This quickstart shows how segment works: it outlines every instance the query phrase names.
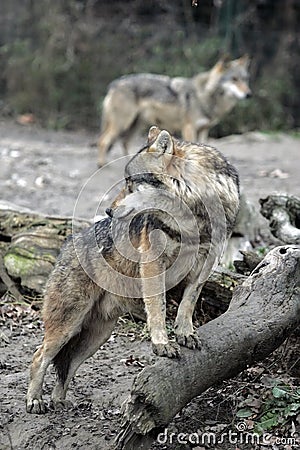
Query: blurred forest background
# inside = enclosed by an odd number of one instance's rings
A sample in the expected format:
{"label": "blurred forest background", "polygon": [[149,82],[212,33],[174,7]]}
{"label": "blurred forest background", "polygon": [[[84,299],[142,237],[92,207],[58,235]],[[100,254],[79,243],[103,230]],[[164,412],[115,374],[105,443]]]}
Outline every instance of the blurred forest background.
{"label": "blurred forest background", "polygon": [[192,7],[190,0],[1,0],[0,29],[0,115],[14,116],[31,112],[40,124],[53,129],[70,128],[87,128],[93,130],[99,129],[102,102],[109,82],[125,73],[150,72],[166,74],[173,76],[191,76],[212,66],[222,54],[228,53],[234,58],[248,52],[252,59],[250,84],[254,94],[251,100],[240,103],[212,132],[215,137],[252,130],[297,130],[300,126],[300,0],[198,0],[198,7]]}

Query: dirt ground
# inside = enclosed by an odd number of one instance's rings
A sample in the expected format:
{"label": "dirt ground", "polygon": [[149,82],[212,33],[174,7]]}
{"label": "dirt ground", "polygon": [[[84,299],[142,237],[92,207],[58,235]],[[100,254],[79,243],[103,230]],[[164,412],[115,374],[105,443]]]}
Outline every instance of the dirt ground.
{"label": "dirt ground", "polygon": [[[39,319],[39,314],[22,308],[11,311],[9,305],[3,307],[6,313],[0,320],[0,450],[9,449],[19,450],[24,449],[92,449],[103,450],[111,448],[120,425],[120,407],[129,392],[134,375],[155,359],[151,352],[149,341],[140,338],[144,336],[142,325],[134,334],[126,322],[121,322],[111,338],[95,356],[82,365],[70,387],[69,398],[75,405],[72,409],[61,411],[50,411],[42,416],[26,414],[24,401],[27,386],[28,368],[33,352],[42,339],[42,326]],[[96,147],[89,145],[96,141],[96,136],[85,133],[52,132],[35,127],[23,127],[12,122],[0,121],[0,199],[47,214],[68,216],[73,214],[90,219],[103,212],[122,179],[124,161],[120,148],[116,147],[109,156],[109,164],[98,172],[96,165]],[[233,136],[211,143],[223,151],[240,172],[241,183],[245,193],[258,209],[258,199],[276,191],[299,195],[299,160],[300,140],[287,135],[277,135],[269,136],[257,133],[241,136]],[[217,422],[230,424],[232,417],[232,407],[227,407],[226,390],[229,386],[225,383],[202,401],[194,401],[170,427],[180,432],[188,421],[198,427],[200,422],[215,427]],[[46,377],[45,398],[48,399],[55,375],[50,371]],[[156,445],[156,449],[190,448],[186,445],[181,446],[161,443]],[[194,422],[199,417],[198,425]],[[225,394],[220,394],[222,388]]]}

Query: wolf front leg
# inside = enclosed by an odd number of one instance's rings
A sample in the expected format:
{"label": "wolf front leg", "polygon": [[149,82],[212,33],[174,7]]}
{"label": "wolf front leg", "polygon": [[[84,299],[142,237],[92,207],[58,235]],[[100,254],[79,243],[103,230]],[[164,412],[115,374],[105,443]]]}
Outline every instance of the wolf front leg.
{"label": "wolf front leg", "polygon": [[179,356],[179,348],[177,344],[169,342],[166,329],[166,303],[165,280],[165,272],[164,267],[159,257],[155,256],[156,251],[159,246],[155,245],[151,246],[145,227],[142,233],[141,244],[139,249],[141,253],[140,270],[140,275],[142,283],[143,298],[147,317],[147,322],[151,338],[153,350],[155,354],[172,358]]}
{"label": "wolf front leg", "polygon": [[161,268],[157,261],[150,261],[152,262],[142,263],[140,272],[141,272],[143,292],[143,297],[147,318],[147,322],[151,337],[153,352],[159,356],[165,356],[170,358],[179,357],[179,346],[175,343],[171,343],[168,338],[166,328],[166,306],[165,283],[164,273],[159,273]]}
{"label": "wolf front leg", "polygon": [[207,279],[219,262],[224,246],[224,242],[222,239],[222,232],[213,237],[217,240],[217,244],[207,252],[206,245],[200,251],[192,269],[186,279],[186,285],[181,302],[180,303],[175,321],[175,333],[177,342],[181,345],[193,349],[201,347],[201,342],[197,332],[194,329],[192,320],[195,307],[203,286]]}
{"label": "wolf front leg", "polygon": [[210,125],[209,121],[206,119],[201,119],[203,120],[193,121],[187,121],[184,125],[182,131],[182,136],[184,140],[196,143],[196,142],[201,143],[206,143],[208,139],[208,136]]}
{"label": "wolf front leg", "polygon": [[195,307],[200,294],[204,283],[196,279],[185,288],[183,296],[178,309],[176,318],[175,323],[175,333],[177,342],[181,345],[193,349],[201,347],[201,342],[199,337],[197,333],[194,329],[192,320]]}
{"label": "wolf front leg", "polygon": [[205,127],[200,128],[197,133],[197,142],[202,143],[208,143],[209,127]]}
{"label": "wolf front leg", "polygon": [[185,141],[194,142],[196,142],[197,137],[197,133],[196,129],[194,125],[191,121],[187,121],[184,125],[181,131],[182,137]]}

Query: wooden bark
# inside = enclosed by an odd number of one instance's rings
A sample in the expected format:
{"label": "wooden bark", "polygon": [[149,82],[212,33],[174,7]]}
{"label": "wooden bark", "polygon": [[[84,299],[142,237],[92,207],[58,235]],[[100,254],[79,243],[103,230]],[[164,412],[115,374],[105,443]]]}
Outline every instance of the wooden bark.
{"label": "wooden bark", "polygon": [[240,249],[240,254],[242,254],[243,258],[242,260],[237,260],[233,262],[235,268],[238,273],[250,275],[250,274],[262,260],[263,258],[262,256],[258,256],[258,254],[253,251],[247,251],[249,252],[241,251]]}
{"label": "wooden bark", "polygon": [[272,250],[234,293],[229,309],[223,315],[201,327],[198,331],[202,341],[202,350],[182,349],[182,356],[180,360],[160,358],[154,365],[146,368],[135,378],[130,395],[124,407],[124,420],[117,442],[116,449],[123,450],[147,449],[156,436],[189,401],[220,381],[234,376],[257,361],[263,359],[279,346],[289,334],[300,322],[300,248],[296,246],[281,246]]}
{"label": "wooden bark", "polygon": [[261,209],[261,213],[269,222],[270,229],[273,235],[284,243],[293,244],[300,244],[300,199],[294,196],[290,196],[278,194],[268,196],[266,199],[260,199]]}

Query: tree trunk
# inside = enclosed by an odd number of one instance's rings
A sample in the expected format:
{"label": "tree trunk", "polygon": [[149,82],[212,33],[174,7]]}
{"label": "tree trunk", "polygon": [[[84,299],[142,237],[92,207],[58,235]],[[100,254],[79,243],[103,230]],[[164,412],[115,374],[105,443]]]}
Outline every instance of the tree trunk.
{"label": "tree trunk", "polygon": [[277,348],[300,323],[300,248],[296,246],[283,246],[276,248],[269,253],[246,280],[235,291],[228,310],[223,315],[201,327],[198,331],[202,341],[201,351],[182,349],[182,356],[180,360],[160,358],[153,366],[146,368],[135,378],[130,396],[124,406],[124,421],[117,442],[117,449],[124,450],[147,449],[156,436],[187,403],[210,387],[221,381],[234,376],[255,362],[264,358]]}

